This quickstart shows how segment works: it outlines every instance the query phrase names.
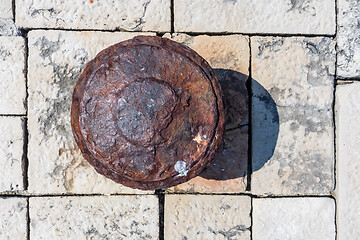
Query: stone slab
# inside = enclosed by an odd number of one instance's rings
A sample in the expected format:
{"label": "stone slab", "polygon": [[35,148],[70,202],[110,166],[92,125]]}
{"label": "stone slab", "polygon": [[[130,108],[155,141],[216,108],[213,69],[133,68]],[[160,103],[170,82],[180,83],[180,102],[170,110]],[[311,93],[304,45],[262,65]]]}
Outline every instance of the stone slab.
{"label": "stone slab", "polygon": [[12,0],[1,0],[0,9],[0,18],[6,19],[9,18],[13,18],[12,5]]}
{"label": "stone slab", "polygon": [[269,240],[285,239],[292,240],[306,240],[310,239],[315,240],[335,240],[335,201],[330,198],[269,198],[267,199],[253,199],[253,217],[252,236],[254,240],[266,239]]}
{"label": "stone slab", "polygon": [[73,89],[78,78],[86,64],[101,50],[111,45],[138,35],[138,33],[73,32],[61,31],[29,31],[29,65],[28,69],[29,103],[29,119],[28,123],[29,133],[29,149],[28,153],[29,163],[29,191],[33,193],[120,193],[150,193],[146,191],[135,190],[128,188],[109,180],[96,172],[81,155],[72,135],[70,120],[70,108]]}
{"label": "stone slab", "polygon": [[24,198],[18,198],[12,197],[10,198],[0,198],[0,239],[5,240],[21,240],[26,239],[27,233],[27,216],[26,218],[27,210],[27,200]]}
{"label": "stone slab", "polygon": [[248,91],[246,87],[246,83],[249,73],[249,38],[241,35],[213,36],[202,35],[198,36],[191,36],[184,34],[165,34],[164,37],[170,38],[178,42],[185,44],[201,55],[214,69],[220,81],[224,93],[224,97],[226,108],[226,130],[222,147],[218,152],[213,163],[199,176],[185,183],[179,185],[173,188],[168,189],[168,192],[228,193],[245,192],[247,185],[248,147],[248,129],[247,125],[249,121],[249,102]]}
{"label": "stone slab", "polygon": [[7,192],[23,190],[23,183],[22,160],[23,154],[24,140],[23,119],[19,117],[0,117],[0,131],[1,135],[0,142],[0,192]]}
{"label": "stone slab", "polygon": [[344,78],[360,78],[360,7],[360,0],[338,0],[338,23],[337,46],[337,76]]}
{"label": "stone slab", "polygon": [[159,231],[158,204],[158,200],[156,196],[147,196],[110,196],[80,197],[66,197],[30,198],[30,239],[44,240],[51,239],[55,240],[72,239],[158,239]]}
{"label": "stone slab", "polygon": [[79,0],[63,1],[41,0],[16,0],[16,22],[17,26],[27,28],[51,28],[74,29],[89,29],[112,30],[139,31],[170,31],[170,1],[166,0],[140,0],[136,1],[128,0],[124,1],[98,0]]}
{"label": "stone slab", "polygon": [[164,239],[184,240],[185,239],[233,239],[246,240],[250,239],[250,233],[249,229],[251,224],[250,214],[251,204],[251,198],[247,196],[193,195],[166,195],[165,202]]}
{"label": "stone slab", "polygon": [[253,93],[252,104],[252,162],[252,178],[251,189],[253,193],[263,195],[330,194],[334,186],[334,150],[333,113],[332,109],[333,99],[335,59],[335,44],[331,38],[315,38],[293,37],[286,38],[276,37],[251,37],[252,55],[252,89]]}
{"label": "stone slab", "polygon": [[359,216],[360,208],[360,148],[360,128],[358,123],[360,122],[360,105],[359,101],[360,95],[360,83],[355,83],[353,84],[337,86],[336,95],[336,120],[337,152],[337,165],[336,169],[337,173],[336,195],[337,203],[337,229],[338,239],[360,239],[360,228],[359,230],[360,220]]}
{"label": "stone slab", "polygon": [[13,14],[12,4],[12,0],[1,0],[0,7],[0,36],[8,36],[17,35],[17,29],[14,23]]}
{"label": "stone slab", "polygon": [[23,37],[10,37],[0,36],[0,80],[0,90],[1,88],[0,97],[0,114],[25,114],[25,107],[26,89],[24,69],[25,69],[25,43]]}
{"label": "stone slab", "polygon": [[174,7],[175,31],[182,32],[227,32],[250,33],[274,33],[309,34],[335,34],[335,1],[327,0],[311,0],[303,1],[293,0],[289,1],[267,0],[241,0],[175,0]]}

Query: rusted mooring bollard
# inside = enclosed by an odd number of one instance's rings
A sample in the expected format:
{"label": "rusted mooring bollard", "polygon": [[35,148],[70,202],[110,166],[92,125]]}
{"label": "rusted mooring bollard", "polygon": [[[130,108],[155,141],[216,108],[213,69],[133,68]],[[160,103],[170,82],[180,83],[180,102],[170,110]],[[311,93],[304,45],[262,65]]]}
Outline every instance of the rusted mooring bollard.
{"label": "rusted mooring bollard", "polygon": [[117,182],[130,187],[148,190],[166,188],[186,181],[200,173],[210,162],[221,142],[224,129],[224,110],[221,89],[217,78],[208,63],[195,52],[189,48],[166,38],[143,36],[139,36],[114,45],[104,50],[88,63],[75,86],[71,112],[71,120],[74,137],[84,156],[99,173]]}

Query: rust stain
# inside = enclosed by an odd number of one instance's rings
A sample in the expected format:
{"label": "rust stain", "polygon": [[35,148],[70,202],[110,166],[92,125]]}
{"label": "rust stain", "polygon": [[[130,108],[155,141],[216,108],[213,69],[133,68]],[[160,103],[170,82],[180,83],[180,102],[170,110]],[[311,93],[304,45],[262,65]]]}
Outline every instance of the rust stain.
{"label": "rust stain", "polygon": [[71,113],[71,120],[74,137],[84,156],[97,172],[117,182],[129,187],[148,190],[166,188],[182,183],[196,176],[209,164],[221,142],[224,129],[224,109],[221,90],[217,77],[206,61],[190,48],[166,38],[146,36],[140,36],[114,45],[102,51],[91,61],[87,64],[74,89]]}
{"label": "rust stain", "polygon": [[94,0],[89,0],[89,3],[92,4],[94,3]]}

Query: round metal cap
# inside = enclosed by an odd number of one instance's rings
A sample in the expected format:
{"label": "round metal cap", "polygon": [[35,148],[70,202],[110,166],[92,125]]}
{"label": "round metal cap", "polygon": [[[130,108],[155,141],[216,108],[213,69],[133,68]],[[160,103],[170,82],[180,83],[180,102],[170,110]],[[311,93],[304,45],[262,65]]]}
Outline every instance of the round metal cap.
{"label": "round metal cap", "polygon": [[140,36],[118,43],[104,50],[88,63],[75,86],[71,111],[71,121],[74,137],[84,156],[99,173],[117,182],[129,187],[148,190],[166,188],[186,181],[200,173],[210,162],[221,142],[224,128],[224,110],[220,85],[214,72],[205,60],[190,48],[166,38],[145,36]]}

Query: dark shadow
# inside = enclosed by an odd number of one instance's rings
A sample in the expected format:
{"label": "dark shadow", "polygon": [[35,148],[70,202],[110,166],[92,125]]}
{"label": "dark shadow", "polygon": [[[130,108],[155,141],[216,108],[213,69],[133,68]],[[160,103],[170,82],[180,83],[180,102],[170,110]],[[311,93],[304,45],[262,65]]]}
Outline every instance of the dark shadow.
{"label": "dark shadow", "polygon": [[[222,180],[234,179],[246,176],[251,168],[252,172],[259,170],[272,156],[276,145],[279,129],[279,118],[276,105],[269,93],[254,79],[250,81],[248,76],[236,71],[225,69],[215,69],[215,72],[219,79],[224,94],[224,98],[226,114],[226,120],[224,138],[221,146],[218,151],[212,164],[203,171],[200,176],[207,179]],[[248,169],[249,157],[252,154],[252,166]],[[252,111],[251,118],[251,124],[249,124],[249,112]],[[249,95],[250,91],[253,96],[250,102]],[[247,88],[251,86],[251,91]],[[251,132],[251,138],[248,137]],[[252,151],[250,155],[248,151]],[[247,144],[251,141],[250,145]]]}

